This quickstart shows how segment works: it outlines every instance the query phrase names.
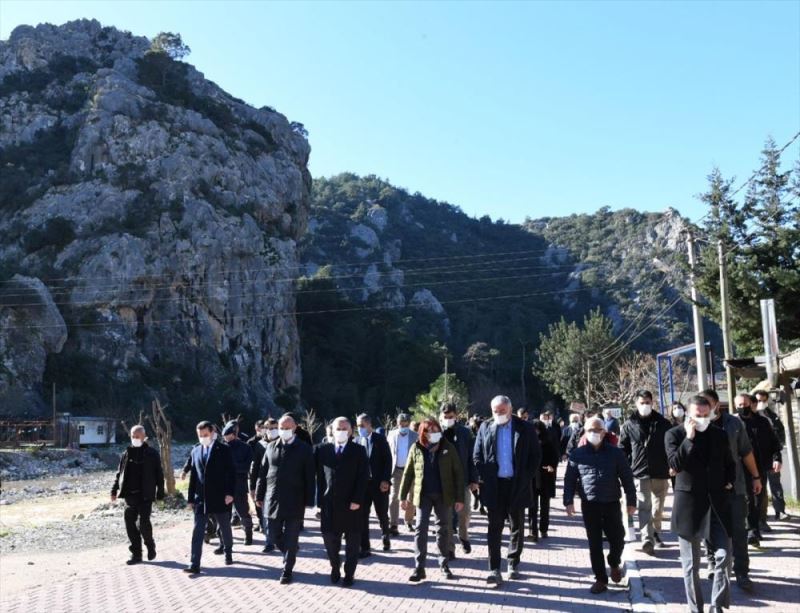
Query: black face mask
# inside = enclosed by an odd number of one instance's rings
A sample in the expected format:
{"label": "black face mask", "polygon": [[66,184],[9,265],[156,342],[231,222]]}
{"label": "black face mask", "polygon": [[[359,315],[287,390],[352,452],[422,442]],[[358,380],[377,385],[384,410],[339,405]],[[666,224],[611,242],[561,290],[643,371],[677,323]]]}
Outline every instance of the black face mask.
{"label": "black face mask", "polygon": [[752,415],[752,407],[750,406],[746,406],[748,407],[743,407],[739,409],[738,408],[739,412],[742,416],[744,416],[748,417]]}

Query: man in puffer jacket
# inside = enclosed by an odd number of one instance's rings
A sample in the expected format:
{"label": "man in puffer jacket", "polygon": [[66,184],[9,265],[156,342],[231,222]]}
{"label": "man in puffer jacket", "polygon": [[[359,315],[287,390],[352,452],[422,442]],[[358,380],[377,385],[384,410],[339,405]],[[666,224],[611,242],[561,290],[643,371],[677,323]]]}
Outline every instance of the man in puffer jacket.
{"label": "man in puffer jacket", "polygon": [[621,557],[624,546],[625,530],[622,520],[620,483],[624,489],[629,515],[635,512],[636,492],[631,469],[621,449],[608,443],[603,418],[591,417],[584,424],[588,444],[577,448],[570,455],[564,480],[564,503],[568,515],[575,515],[574,498],[576,491],[581,499],[581,508],[589,544],[591,565],[596,579],[590,590],[594,595],[606,591],[609,577],[606,570],[603,548],[603,534],[609,542],[608,562],[611,568],[611,578],[616,584],[622,580]]}
{"label": "man in puffer jacket", "polygon": [[636,409],[623,425],[620,437],[620,443],[633,472],[637,489],[638,516],[639,528],[642,540],[641,550],[650,556],[654,553],[654,541],[663,546],[663,542],[660,536],[663,511],[669,484],[669,469],[665,447],[665,434],[673,426],[667,419],[653,409],[653,398],[651,392],[644,390],[637,391]]}

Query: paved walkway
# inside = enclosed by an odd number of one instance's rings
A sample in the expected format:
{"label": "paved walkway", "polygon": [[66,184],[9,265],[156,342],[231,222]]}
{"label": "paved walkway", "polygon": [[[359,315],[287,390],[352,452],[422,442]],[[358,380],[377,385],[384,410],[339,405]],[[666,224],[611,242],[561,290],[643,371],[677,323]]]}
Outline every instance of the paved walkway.
{"label": "paved walkway", "polygon": [[[666,611],[685,610],[676,545],[660,551],[653,558],[642,559],[628,545],[627,554],[637,558],[643,582],[633,582],[633,595],[647,594],[631,602],[627,583],[596,597],[587,592],[592,580],[581,519],[566,517],[560,504],[554,504],[552,537],[535,545],[526,542],[521,568],[524,578],[490,590],[484,583],[487,560],[485,517],[474,515],[473,552],[468,557],[460,553],[451,566],[457,578],[448,582],[439,576],[434,557],[428,560],[428,580],[415,586],[406,581],[413,568],[413,536],[404,530],[389,553],[377,552],[358,566],[354,588],[329,585],[329,568],[314,514],[309,511],[292,585],[279,586],[280,559],[277,554],[262,555],[260,533],[253,547],[243,547],[241,530],[235,530],[234,566],[226,567],[207,545],[203,560],[204,573],[192,579],[180,571],[187,563],[191,526],[189,519],[157,534],[158,560],[130,568],[123,563],[127,557],[124,528],[120,520],[119,538],[104,549],[48,554],[11,554],[0,559],[0,611],[11,613],[50,611],[66,612],[153,611],[224,611],[228,613],[269,609],[274,611],[423,612],[513,611],[517,610],[603,612],[638,610]],[[773,538],[765,541],[765,550],[753,555],[753,576],[761,586],[754,599],[735,590],[733,612],[766,607],[775,612],[800,611],[800,539],[797,523],[782,522]],[[377,530],[373,524],[373,546],[380,548]]]}

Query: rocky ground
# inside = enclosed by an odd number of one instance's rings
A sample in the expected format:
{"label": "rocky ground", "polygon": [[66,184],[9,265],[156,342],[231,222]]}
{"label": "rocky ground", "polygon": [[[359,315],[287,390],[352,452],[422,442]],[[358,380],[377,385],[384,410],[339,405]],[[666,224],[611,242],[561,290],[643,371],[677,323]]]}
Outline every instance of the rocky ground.
{"label": "rocky ground", "polygon": [[[124,502],[111,503],[109,496],[119,456],[124,446],[119,445],[108,448],[91,450],[68,450],[46,449],[34,451],[0,450],[0,475],[2,482],[0,493],[0,554],[15,552],[39,552],[62,551],[66,549],[86,549],[107,544],[117,544],[126,540],[123,521]],[[178,497],[156,505],[152,518],[154,527],[170,526],[187,517],[182,497],[188,482],[177,480]],[[177,443],[173,448],[173,464],[177,471],[182,466],[191,445]]]}

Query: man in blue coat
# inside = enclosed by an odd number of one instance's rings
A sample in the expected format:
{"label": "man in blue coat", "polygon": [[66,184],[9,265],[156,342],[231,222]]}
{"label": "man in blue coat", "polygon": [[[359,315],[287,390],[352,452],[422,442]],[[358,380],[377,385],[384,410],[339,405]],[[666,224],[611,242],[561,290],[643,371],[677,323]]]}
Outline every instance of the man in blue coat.
{"label": "man in blue coat", "polygon": [[188,493],[189,506],[194,512],[194,527],[192,537],[190,566],[183,570],[191,574],[199,573],[206,524],[209,517],[213,517],[219,526],[226,565],[233,564],[232,555],[231,507],[234,499],[235,471],[230,448],[216,438],[213,424],[207,420],[197,424],[196,431],[200,443],[193,448],[191,454],[191,469]]}

